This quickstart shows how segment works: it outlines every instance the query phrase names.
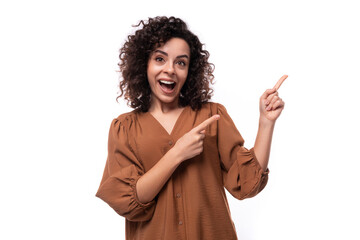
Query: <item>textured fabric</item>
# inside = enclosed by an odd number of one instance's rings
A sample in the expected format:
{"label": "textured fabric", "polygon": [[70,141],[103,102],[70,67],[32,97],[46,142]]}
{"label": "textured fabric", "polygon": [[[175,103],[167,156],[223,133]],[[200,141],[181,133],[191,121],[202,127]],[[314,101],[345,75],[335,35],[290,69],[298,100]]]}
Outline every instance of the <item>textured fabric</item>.
{"label": "textured fabric", "polygon": [[[189,106],[185,107],[177,120],[170,135],[157,120],[148,112],[143,113],[134,111],[122,114],[113,120],[110,127],[108,143],[108,155],[102,180],[96,195],[104,201],[120,215],[126,218],[126,240],[159,239],[169,240],[177,239],[198,240],[202,239],[211,240],[228,240],[237,239],[235,227],[231,217],[225,191],[225,187],[230,194],[239,200],[255,196],[264,188],[267,182],[269,170],[263,171],[255,156],[253,148],[249,150],[244,147],[244,140],[222,104],[210,102],[203,105],[202,109],[195,111]],[[214,114],[219,114],[221,118],[206,128],[203,152],[199,155],[180,164],[153,201],[143,204],[138,200],[136,193],[136,183],[139,178],[156,164],[176,142],[180,138],[186,133]]]}

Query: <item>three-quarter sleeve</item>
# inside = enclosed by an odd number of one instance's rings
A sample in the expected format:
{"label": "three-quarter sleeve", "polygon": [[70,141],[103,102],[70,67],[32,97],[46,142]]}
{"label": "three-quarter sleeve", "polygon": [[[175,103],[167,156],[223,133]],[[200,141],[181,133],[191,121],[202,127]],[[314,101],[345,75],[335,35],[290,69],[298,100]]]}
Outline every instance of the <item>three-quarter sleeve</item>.
{"label": "three-quarter sleeve", "polygon": [[221,164],[224,187],[237,199],[243,199],[252,197],[261,192],[267,183],[269,170],[263,171],[254,153],[254,148],[248,149],[244,147],[244,140],[227,112],[226,108],[223,105],[219,104],[217,110],[220,117],[218,121],[218,147]]}
{"label": "three-quarter sleeve", "polygon": [[136,186],[137,180],[145,173],[141,163],[136,156],[128,141],[128,124],[123,121],[128,121],[127,118],[122,121],[118,119],[114,119],[111,124],[109,132],[108,145],[108,154],[102,179],[98,190],[96,196],[104,201],[120,215],[131,221],[147,221],[152,218],[155,208],[155,199],[150,202],[144,204],[140,202],[137,196]]}

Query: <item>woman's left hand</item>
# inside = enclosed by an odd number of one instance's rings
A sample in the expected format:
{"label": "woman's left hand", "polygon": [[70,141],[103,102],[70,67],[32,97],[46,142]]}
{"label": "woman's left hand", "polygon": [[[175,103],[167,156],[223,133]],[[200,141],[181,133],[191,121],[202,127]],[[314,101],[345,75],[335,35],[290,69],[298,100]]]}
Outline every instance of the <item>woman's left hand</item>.
{"label": "woman's left hand", "polygon": [[284,108],[285,103],[278,95],[278,91],[277,91],[282,83],[287,77],[287,75],[284,75],[277,83],[272,89],[267,89],[260,98],[260,119],[261,121],[265,121],[271,123],[275,123],[275,122],[280,115],[282,111]]}

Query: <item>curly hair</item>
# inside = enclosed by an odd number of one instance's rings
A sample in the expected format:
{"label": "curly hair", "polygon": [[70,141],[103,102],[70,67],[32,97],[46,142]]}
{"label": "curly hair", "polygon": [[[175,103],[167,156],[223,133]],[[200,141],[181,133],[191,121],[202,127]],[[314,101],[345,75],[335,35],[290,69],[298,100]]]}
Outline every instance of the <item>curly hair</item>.
{"label": "curly hair", "polygon": [[190,48],[190,60],[187,78],[180,92],[179,101],[179,106],[184,107],[190,105],[192,109],[200,109],[203,103],[211,99],[213,91],[209,84],[213,84],[214,75],[212,74],[215,68],[214,64],[208,62],[209,52],[203,49],[203,44],[199,41],[198,37],[188,30],[186,23],[179,18],[162,16],[162,17],[149,18],[147,22],[142,21],[132,27],[138,27],[142,24],[142,29],[137,29],[134,35],[129,35],[119,54],[120,61],[118,64],[122,77],[119,86],[121,93],[116,100],[124,95],[125,100],[127,100],[127,105],[135,109],[146,113],[150,107],[151,101],[151,89],[147,77],[147,67],[149,58],[155,49],[173,38],[180,38],[186,41]]}

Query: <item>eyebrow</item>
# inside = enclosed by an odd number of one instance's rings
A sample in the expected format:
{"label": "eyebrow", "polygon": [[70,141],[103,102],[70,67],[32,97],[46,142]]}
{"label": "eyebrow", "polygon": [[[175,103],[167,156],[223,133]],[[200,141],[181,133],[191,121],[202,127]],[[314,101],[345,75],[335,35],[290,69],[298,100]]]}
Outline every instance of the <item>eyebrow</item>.
{"label": "eyebrow", "polygon": [[[156,50],[153,52],[158,52],[163,54],[167,56],[169,55],[165,52],[160,50]],[[175,58],[182,58],[182,57],[190,59],[189,58],[185,53],[184,55],[180,55]]]}

